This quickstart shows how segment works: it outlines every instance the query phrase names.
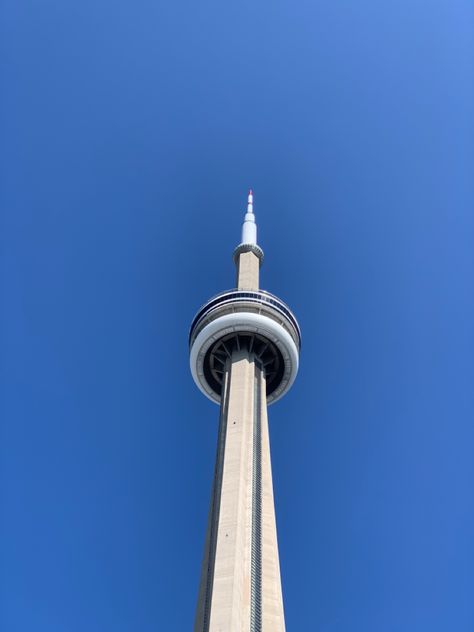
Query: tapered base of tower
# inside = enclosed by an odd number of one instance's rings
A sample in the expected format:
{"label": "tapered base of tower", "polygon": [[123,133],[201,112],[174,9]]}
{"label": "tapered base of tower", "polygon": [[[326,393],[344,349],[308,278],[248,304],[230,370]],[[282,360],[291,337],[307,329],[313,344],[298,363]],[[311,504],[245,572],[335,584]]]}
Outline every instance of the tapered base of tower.
{"label": "tapered base of tower", "polygon": [[227,360],[224,371],[216,463],[194,632],[284,632],[285,628],[273,494],[266,397],[265,371],[259,359],[248,348],[233,351]]}

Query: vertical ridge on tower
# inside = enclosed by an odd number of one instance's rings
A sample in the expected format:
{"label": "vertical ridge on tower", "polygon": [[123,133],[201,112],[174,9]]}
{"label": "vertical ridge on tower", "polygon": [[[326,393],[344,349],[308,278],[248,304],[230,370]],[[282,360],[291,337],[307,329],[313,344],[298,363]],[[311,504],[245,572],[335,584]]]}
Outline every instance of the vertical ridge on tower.
{"label": "vertical ridge on tower", "polygon": [[261,508],[262,503],[261,492],[262,494],[261,481],[262,472],[261,463],[261,442],[260,391],[261,387],[260,383],[261,371],[260,367],[255,366],[254,389],[253,454],[252,503],[252,528],[251,561],[252,566],[251,577],[251,613],[250,632],[261,632],[261,625],[262,597],[261,593],[262,585],[261,577],[262,569],[262,549]]}

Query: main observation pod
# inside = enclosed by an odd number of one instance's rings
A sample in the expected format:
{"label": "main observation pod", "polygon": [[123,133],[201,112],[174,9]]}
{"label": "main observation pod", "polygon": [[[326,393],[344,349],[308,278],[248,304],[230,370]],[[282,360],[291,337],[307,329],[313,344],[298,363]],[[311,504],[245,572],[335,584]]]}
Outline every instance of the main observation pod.
{"label": "main observation pod", "polygon": [[190,356],[190,366],[194,381],[200,390],[214,402],[220,403],[223,379],[234,351],[247,349],[265,374],[267,403],[274,403],[289,390],[297,374],[301,339],[300,329],[295,317],[287,305],[274,295],[259,289],[258,271],[263,259],[263,251],[257,243],[257,228],[253,211],[253,193],[250,189],[247,209],[242,227],[242,240],[234,251],[234,261],[237,267],[238,288],[223,292],[210,299],[197,313],[192,323],[189,336]]}
{"label": "main observation pod", "polygon": [[227,358],[231,358],[233,350],[246,348],[256,356],[265,372],[268,404],[275,402],[289,390],[297,374],[301,341],[300,329],[296,319],[289,307],[277,297],[265,291],[244,291],[235,289],[223,292],[210,299],[197,313],[191,325],[189,340],[190,350],[190,366],[193,378],[199,389],[214,402],[220,403],[223,377]]}

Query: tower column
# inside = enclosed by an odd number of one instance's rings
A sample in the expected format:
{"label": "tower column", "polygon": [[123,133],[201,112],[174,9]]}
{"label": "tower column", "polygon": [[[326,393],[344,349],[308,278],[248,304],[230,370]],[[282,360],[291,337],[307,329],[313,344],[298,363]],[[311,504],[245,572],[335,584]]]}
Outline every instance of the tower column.
{"label": "tower column", "polygon": [[251,536],[252,429],[254,401],[254,364],[247,350],[234,351],[227,364],[221,407],[221,432],[218,444],[217,465],[208,526],[206,553],[203,562],[199,603],[194,632],[221,632],[230,631],[243,632],[249,630],[251,578],[250,574]]}
{"label": "tower column", "polygon": [[250,361],[248,351],[233,351],[229,377],[226,408],[227,428],[224,450],[224,460],[218,524],[216,536],[216,551],[209,623],[209,632],[242,631],[246,630],[245,623],[250,617],[250,565],[249,561],[250,547],[250,511],[251,499],[250,490],[253,396],[253,389],[248,387],[253,383],[254,364]]}
{"label": "tower column", "polygon": [[253,195],[250,190],[241,241],[234,251],[234,258],[237,268],[237,288],[214,296],[196,314],[190,329],[190,366],[193,377],[200,390],[213,401],[220,404],[220,417],[215,468],[194,632],[285,632],[284,616],[273,492],[267,406],[282,397],[290,388],[297,374],[301,336],[297,320],[287,305],[277,297],[259,289],[259,268],[264,255],[257,241],[257,228],[253,211]]}
{"label": "tower column", "polygon": [[226,366],[215,472],[195,626],[195,632],[285,632],[282,596],[279,574],[278,551],[272,486],[264,371],[252,352],[243,349],[234,351]]}
{"label": "tower column", "polygon": [[253,252],[249,251],[250,252],[244,252],[239,255],[237,263],[237,288],[240,290],[257,290],[259,287],[259,272],[260,262],[258,257]]}

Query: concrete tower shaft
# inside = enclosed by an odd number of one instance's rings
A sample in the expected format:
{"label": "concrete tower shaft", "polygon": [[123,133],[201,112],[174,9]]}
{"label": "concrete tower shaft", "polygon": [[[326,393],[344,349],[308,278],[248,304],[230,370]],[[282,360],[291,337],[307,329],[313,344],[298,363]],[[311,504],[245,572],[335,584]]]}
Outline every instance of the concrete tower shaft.
{"label": "concrete tower shaft", "polygon": [[215,471],[195,625],[195,632],[217,632],[226,630],[240,632],[281,632],[285,630],[274,507],[264,373],[252,353],[242,350],[233,352],[225,368],[224,390],[221,405],[219,432]]}
{"label": "concrete tower shaft", "polygon": [[215,470],[194,632],[284,632],[285,628],[273,494],[267,410],[267,403],[279,399],[290,387],[296,375],[301,338],[298,324],[290,309],[280,299],[259,289],[259,270],[264,254],[256,242],[257,231],[253,211],[253,195],[250,191],[242,232],[242,243],[233,251],[237,270],[237,288],[214,297],[200,309],[193,321],[190,333],[190,360],[193,377],[201,391],[220,405],[220,416]]}

